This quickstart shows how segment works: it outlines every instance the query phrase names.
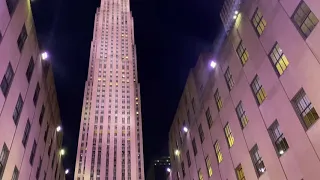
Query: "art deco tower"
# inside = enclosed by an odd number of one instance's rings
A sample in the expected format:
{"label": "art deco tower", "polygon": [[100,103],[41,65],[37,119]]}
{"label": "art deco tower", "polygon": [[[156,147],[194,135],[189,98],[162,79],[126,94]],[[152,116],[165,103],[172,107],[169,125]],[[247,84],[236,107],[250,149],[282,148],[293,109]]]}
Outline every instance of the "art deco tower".
{"label": "art deco tower", "polygon": [[85,86],[81,122],[79,134],[77,157],[74,180],[144,180],[144,173],[142,131],[142,127],[140,99],[140,91],[137,73],[137,63],[134,39],[133,20],[130,9],[130,4],[129,0],[101,0],[101,6],[96,10],[93,36],[87,80]]}

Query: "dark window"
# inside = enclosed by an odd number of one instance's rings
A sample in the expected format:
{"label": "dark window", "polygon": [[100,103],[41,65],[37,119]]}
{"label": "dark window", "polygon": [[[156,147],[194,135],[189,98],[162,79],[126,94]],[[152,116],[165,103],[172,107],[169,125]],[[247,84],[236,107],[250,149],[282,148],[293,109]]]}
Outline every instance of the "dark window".
{"label": "dark window", "polygon": [[9,12],[10,16],[12,16],[14,12],[19,1],[20,0],[6,0],[7,7]]}
{"label": "dark window", "polygon": [[17,101],[13,114],[13,117],[12,115],[15,125],[16,125],[18,124],[20,116],[22,111],[23,105],[24,103],[22,99],[21,94],[20,94]]}
{"label": "dark window", "polygon": [[201,123],[198,128],[198,129],[199,134],[200,138],[202,144],[205,138],[204,134]]}
{"label": "dark window", "polygon": [[18,180],[19,176],[19,171],[17,167],[15,166],[12,176],[12,179],[10,180]]}
{"label": "dark window", "polygon": [[49,129],[49,124],[47,122],[46,132],[45,130],[44,139],[45,143],[47,140],[48,133]]}
{"label": "dark window", "polygon": [[42,158],[40,157],[39,165],[36,172],[36,179],[38,180],[40,175],[42,164]]}
{"label": "dark window", "polygon": [[184,162],[182,160],[181,165],[183,177],[185,177],[186,173],[185,175],[185,171]]}
{"label": "dark window", "polygon": [[280,156],[284,154],[288,149],[289,147],[285,137],[284,136],[280,129],[278,121],[276,120],[268,129],[268,131],[271,137],[273,143],[276,149],[278,155]]}
{"label": "dark window", "polygon": [[294,106],[296,111],[303,123],[304,127],[308,129],[312,125],[319,119],[319,116],[316,111],[312,104],[308,98],[304,90],[300,90],[294,98],[293,101]]}
{"label": "dark window", "polygon": [[31,125],[29,119],[28,119],[26,124],[23,137],[22,142],[23,146],[26,147],[26,146],[28,139],[31,127]]}
{"label": "dark window", "polygon": [[1,42],[3,37],[1,31],[0,34],[0,44]]}
{"label": "dark window", "polygon": [[266,170],[264,163],[262,159],[262,158],[259,153],[258,146],[256,145],[250,150],[250,154],[253,164],[254,165],[257,176],[260,177]]}
{"label": "dark window", "polygon": [[29,83],[30,81],[33,73],[34,67],[34,61],[32,56],[29,62],[28,69],[27,67],[26,76]]}
{"label": "dark window", "polygon": [[24,24],[22,28],[22,29],[18,38],[17,43],[20,53],[21,52],[24,46],[24,44],[26,40],[28,35],[27,34],[26,28]]}
{"label": "dark window", "polygon": [[209,107],[208,107],[205,113],[207,122],[208,124],[209,130],[212,126],[213,122]]}
{"label": "dark window", "polygon": [[240,180],[246,180],[243,169],[241,165],[241,164],[237,166],[236,171],[237,179]]}
{"label": "dark window", "polygon": [[192,143],[193,150],[195,157],[197,154],[197,148],[195,138],[193,138]]}
{"label": "dark window", "polygon": [[243,108],[242,102],[240,101],[236,108],[237,115],[240,122],[242,128],[244,128],[248,123],[248,119],[246,115],[246,113]]}
{"label": "dark window", "polygon": [[9,154],[9,150],[6,144],[4,142],[0,156],[0,178],[1,180],[4,172],[4,171],[7,161]]}
{"label": "dark window", "polygon": [[272,62],[274,67],[277,71],[277,73],[279,76],[283,74],[283,73],[286,69],[289,64],[289,62],[285,55],[284,55],[283,51],[280,47],[278,43],[276,43],[273,48],[269,54],[269,58],[270,58]]}
{"label": "dark window", "polygon": [[187,117],[189,125],[191,125],[190,112],[191,111],[187,110]]}
{"label": "dark window", "polygon": [[55,172],[55,177],[54,175],[55,179],[57,175],[57,169],[58,165],[56,165]]}
{"label": "dark window", "polygon": [[232,74],[231,75],[230,71],[229,67],[228,67],[224,75],[226,82],[229,90],[230,92],[233,87],[234,85],[234,82]]}
{"label": "dark window", "polygon": [[12,83],[14,75],[14,74],[10,61],[9,63],[3,78],[1,82],[1,89],[4,96],[7,97],[8,93]]}
{"label": "dark window", "polygon": [[251,88],[255,96],[256,100],[259,105],[263,103],[262,102],[266,99],[266,95],[267,96],[265,91],[259,80],[259,77],[256,75],[251,84]]}
{"label": "dark window", "polygon": [[242,40],[241,40],[236,50],[237,53],[241,61],[242,65],[243,65],[248,61],[249,55],[247,49],[244,47],[243,42]]}
{"label": "dark window", "polygon": [[307,4],[303,1],[301,1],[301,2],[296,9],[292,17],[292,20],[302,35],[306,38],[309,36],[319,21],[318,19],[315,15],[310,9]]}
{"label": "dark window", "polygon": [[45,109],[44,105],[42,105],[41,112],[39,118],[39,123],[41,126],[43,121],[45,110]]}
{"label": "dark window", "polygon": [[48,155],[50,158],[52,147],[52,143],[53,141],[51,137],[50,143],[48,149]]}
{"label": "dark window", "polygon": [[37,145],[36,141],[34,140],[31,153],[30,155],[29,162],[32,166],[33,164],[36,151]]}
{"label": "dark window", "polygon": [[258,36],[260,36],[263,32],[264,31],[267,24],[260,10],[258,9],[260,8],[257,8],[251,20],[252,23],[256,32],[257,32]]}
{"label": "dark window", "polygon": [[55,156],[56,156],[56,152],[54,151],[52,160],[51,164],[51,168],[53,168],[54,164]]}
{"label": "dark window", "polygon": [[187,158],[188,166],[189,168],[191,166],[191,162],[189,150],[188,150],[186,154]]}
{"label": "dark window", "polygon": [[40,91],[40,86],[38,82],[37,84],[33,98],[33,102],[35,106],[36,106],[38,99]]}
{"label": "dark window", "polygon": [[218,110],[219,111],[220,111],[223,105],[221,97],[219,93],[218,89],[217,89],[214,95],[215,100]]}
{"label": "dark window", "polygon": [[192,99],[192,103],[191,101],[193,112],[195,115],[195,101],[193,97]]}

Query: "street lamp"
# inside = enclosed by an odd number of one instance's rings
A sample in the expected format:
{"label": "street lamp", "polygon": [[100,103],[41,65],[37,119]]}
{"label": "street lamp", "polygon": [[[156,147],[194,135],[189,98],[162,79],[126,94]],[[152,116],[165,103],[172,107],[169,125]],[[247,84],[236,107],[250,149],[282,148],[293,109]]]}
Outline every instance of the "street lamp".
{"label": "street lamp", "polygon": [[65,174],[68,174],[69,173],[69,169],[66,169],[65,172]]}
{"label": "street lamp", "polygon": [[188,132],[188,128],[187,127],[183,127],[183,130],[186,134]]}

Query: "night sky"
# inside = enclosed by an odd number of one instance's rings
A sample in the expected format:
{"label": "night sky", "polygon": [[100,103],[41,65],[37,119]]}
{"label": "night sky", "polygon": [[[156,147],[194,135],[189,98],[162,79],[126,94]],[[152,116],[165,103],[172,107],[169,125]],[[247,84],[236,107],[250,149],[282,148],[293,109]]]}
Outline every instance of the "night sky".
{"label": "night sky", "polygon": [[[200,52],[211,49],[213,41],[221,29],[219,13],[223,0],[131,0],[131,8],[133,14],[135,26],[135,40],[137,47],[138,69],[139,81],[141,85],[141,91],[144,145],[145,167],[146,172],[151,159],[168,154],[168,132],[190,69],[194,66]],[[32,0],[32,6],[38,37],[41,47],[49,52],[53,67],[64,132],[64,145],[67,150],[67,154],[64,159],[64,168],[70,168],[72,173],[68,179],[72,179],[76,155],[84,87],[87,74],[91,41],[92,37],[95,12],[101,0]]]}

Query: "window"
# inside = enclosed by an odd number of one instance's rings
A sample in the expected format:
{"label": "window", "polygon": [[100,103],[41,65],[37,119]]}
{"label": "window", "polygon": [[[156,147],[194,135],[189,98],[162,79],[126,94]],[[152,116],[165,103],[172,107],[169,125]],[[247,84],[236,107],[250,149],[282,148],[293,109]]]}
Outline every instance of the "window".
{"label": "window", "polygon": [[193,112],[195,115],[195,102],[193,97],[191,102],[192,106]]}
{"label": "window", "polygon": [[[27,36],[27,32],[26,29],[25,24],[24,24],[18,38],[17,43],[20,53],[22,51],[23,47],[28,35]],[[16,1],[18,0],[13,0]]]}
{"label": "window", "polygon": [[202,144],[205,138],[204,134],[201,123],[198,128],[198,129],[199,134],[200,138]]}
{"label": "window", "polygon": [[191,125],[190,116],[190,112],[191,111],[187,110],[187,117],[189,125]]}
{"label": "window", "polygon": [[34,61],[32,57],[31,58],[29,62],[28,69],[27,67],[26,76],[29,83],[30,81],[33,73],[34,67]]}
{"label": "window", "polygon": [[14,12],[19,1],[20,0],[6,0],[7,7],[9,12],[10,16],[12,16]]}
{"label": "window", "polygon": [[41,126],[43,121],[45,110],[45,109],[44,105],[42,105],[41,112],[39,118],[39,123]]}
{"label": "window", "polygon": [[254,165],[257,176],[260,177],[266,170],[264,163],[262,159],[262,158],[259,153],[258,146],[256,145],[250,150],[250,154],[253,164]]}
{"label": "window", "polygon": [[280,48],[278,43],[276,43],[269,55],[269,57],[271,60],[273,64],[273,65],[277,71],[278,75],[282,75],[285,70],[289,64],[288,60],[284,54],[281,48]]}
{"label": "window", "polygon": [[18,180],[19,176],[19,171],[17,167],[15,166],[12,176],[12,179],[10,180]]}
{"label": "window", "polygon": [[35,140],[34,140],[31,153],[30,155],[29,162],[32,166],[33,165],[35,153],[36,153],[37,144]]}
{"label": "window", "polygon": [[211,165],[211,162],[209,156],[207,156],[205,160],[206,162],[206,166],[208,174],[208,177],[211,177],[213,173]]}
{"label": "window", "polygon": [[279,127],[279,124],[277,120],[275,120],[275,121],[268,129],[268,133],[269,131],[270,136],[275,147],[278,155],[280,156],[286,152],[289,147],[287,142],[284,136]]}
{"label": "window", "polygon": [[229,147],[230,148],[233,146],[234,142],[234,137],[233,137],[229,123],[228,122],[224,129],[225,135],[227,139]]}
{"label": "window", "polygon": [[221,163],[223,159],[223,157],[222,153],[220,149],[220,146],[217,140],[216,143],[214,145],[216,156],[219,164],[220,163]]}
{"label": "window", "polygon": [[37,84],[33,98],[33,102],[35,106],[36,106],[40,91],[40,86],[38,82]]}
{"label": "window", "polygon": [[259,105],[263,103],[262,102],[265,100],[266,96],[266,93],[264,89],[260,83],[259,79],[260,78],[256,75],[254,79],[251,84],[251,86],[252,90],[255,95],[255,97]]}
{"label": "window", "polygon": [[204,180],[203,174],[202,173],[200,168],[198,171],[198,176],[199,180]]}
{"label": "window", "polygon": [[213,122],[209,107],[208,107],[205,113],[207,122],[208,124],[209,130],[212,126]]}
{"label": "window", "polygon": [[186,173],[185,175],[185,171],[184,162],[182,160],[181,165],[183,177],[185,177]]}
{"label": "window", "polygon": [[303,1],[301,1],[301,3],[299,5],[296,9],[292,17],[292,20],[302,35],[306,38],[309,36],[319,21],[317,17],[315,15],[310,9],[307,4]]}
{"label": "window", "polygon": [[195,157],[197,154],[197,148],[195,138],[193,138],[192,143],[193,150]]}
{"label": "window", "polygon": [[42,164],[42,159],[40,156],[40,159],[38,167],[36,173],[36,179],[38,180],[40,175]]}
{"label": "window", "polygon": [[219,112],[220,110],[221,109],[223,104],[222,102],[221,95],[220,97],[219,93],[218,89],[217,89],[214,95],[216,103],[218,110]]}
{"label": "window", "polygon": [[22,99],[21,94],[20,94],[17,101],[13,114],[13,117],[12,115],[15,124],[17,127],[17,125],[19,121],[20,116],[23,106],[24,103]]}
{"label": "window", "polygon": [[189,150],[188,150],[186,154],[187,158],[188,166],[189,168],[191,166],[191,162]]}
{"label": "window", "polygon": [[234,82],[232,74],[231,75],[230,71],[229,67],[228,67],[224,75],[226,82],[229,90],[230,92],[233,87],[234,85]]}
{"label": "window", "polygon": [[23,146],[26,147],[26,146],[28,139],[31,127],[31,125],[29,119],[28,119],[26,124],[23,137],[22,142]]}
{"label": "window", "polygon": [[44,138],[44,142],[48,141],[47,140],[48,133],[49,129],[49,124],[47,122],[46,132],[45,130]]}
{"label": "window", "polygon": [[4,171],[7,161],[9,154],[9,150],[6,144],[4,142],[0,156],[0,178],[1,180],[4,172]]}
{"label": "window", "polygon": [[299,116],[302,121],[304,125],[307,129],[316,122],[319,118],[319,116],[316,111],[312,104],[308,98],[304,90],[302,90],[304,89],[300,90],[294,98],[293,101],[296,111],[299,115]]}
{"label": "window", "polygon": [[260,8],[257,8],[251,20],[252,23],[256,32],[258,33],[258,36],[260,36],[263,32],[265,29],[267,23],[266,22],[260,10],[258,9]]}
{"label": "window", "polygon": [[242,128],[244,128],[248,123],[248,119],[246,115],[246,112],[244,111],[242,101],[240,101],[236,108],[237,115],[240,122]]}
{"label": "window", "polygon": [[236,50],[237,53],[241,61],[242,65],[243,65],[248,61],[249,55],[247,49],[244,47],[243,42],[242,40],[241,40]]}
{"label": "window", "polygon": [[237,166],[239,167],[236,168],[236,172],[237,178],[239,180],[246,180],[243,170],[241,164]]}
{"label": "window", "polygon": [[5,73],[1,83],[1,89],[4,96],[7,97],[9,90],[13,80],[14,74],[10,61],[9,63]]}

